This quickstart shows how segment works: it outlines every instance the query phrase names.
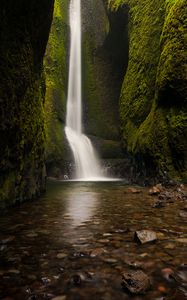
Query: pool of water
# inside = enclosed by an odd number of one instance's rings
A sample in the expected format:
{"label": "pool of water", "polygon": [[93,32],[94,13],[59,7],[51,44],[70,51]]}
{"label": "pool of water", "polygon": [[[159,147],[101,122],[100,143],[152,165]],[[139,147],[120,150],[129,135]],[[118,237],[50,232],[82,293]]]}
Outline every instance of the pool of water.
{"label": "pool of water", "polygon": [[[70,300],[121,300],[125,299],[144,300],[164,299],[171,293],[176,293],[173,299],[183,300],[186,292],[187,278],[186,252],[187,248],[187,220],[179,214],[186,204],[184,200],[178,200],[161,208],[152,208],[155,198],[148,194],[148,188],[141,188],[141,194],[133,194],[128,192],[128,187],[122,182],[99,182],[95,183],[83,182],[61,182],[49,181],[46,194],[37,201],[26,203],[19,207],[14,208],[8,213],[0,217],[0,299],[17,300],[51,299]],[[143,270],[151,279],[151,287],[144,295],[132,296],[121,287],[122,273],[132,269]],[[153,244],[138,245],[134,240],[134,231],[148,229],[156,231],[158,240]],[[172,272],[173,276],[167,276]]]}

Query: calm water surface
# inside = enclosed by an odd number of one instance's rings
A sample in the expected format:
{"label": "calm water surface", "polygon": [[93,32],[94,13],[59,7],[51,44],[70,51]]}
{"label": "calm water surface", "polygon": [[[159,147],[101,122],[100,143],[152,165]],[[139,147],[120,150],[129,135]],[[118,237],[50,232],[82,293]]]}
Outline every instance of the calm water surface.
{"label": "calm water surface", "polygon": [[[47,192],[40,200],[24,204],[20,207],[14,208],[6,215],[0,217],[0,299],[14,300],[30,299],[52,299],[60,295],[59,300],[91,300],[121,300],[125,299],[144,300],[164,299],[165,296],[177,289],[184,292],[187,284],[187,267],[186,263],[187,237],[187,220],[180,216],[180,211],[187,205],[182,201],[177,201],[162,208],[152,208],[155,198],[148,195],[148,189],[142,188],[142,194],[132,194],[127,192],[127,187],[122,182],[94,183],[62,182],[49,182]],[[121,273],[131,269],[140,269],[150,276],[151,282],[151,288],[145,295],[131,296],[121,288]],[[138,245],[134,240],[134,231],[144,229],[150,229],[156,231],[159,240],[154,244]],[[167,270],[175,272],[172,278],[167,276]],[[172,299],[186,299],[177,297]]]}

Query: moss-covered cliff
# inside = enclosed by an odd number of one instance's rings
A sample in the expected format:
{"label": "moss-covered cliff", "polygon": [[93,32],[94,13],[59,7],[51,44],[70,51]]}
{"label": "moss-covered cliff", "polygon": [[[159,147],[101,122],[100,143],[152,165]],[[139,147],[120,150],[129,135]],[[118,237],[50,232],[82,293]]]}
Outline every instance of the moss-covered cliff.
{"label": "moss-covered cliff", "polygon": [[133,158],[137,176],[150,176],[158,174],[162,177],[179,178],[186,179],[187,155],[187,116],[186,112],[187,100],[187,12],[187,5],[185,0],[162,0],[154,1],[144,0],[140,1],[134,0],[112,0],[108,2],[108,9],[114,11],[119,10],[124,5],[128,5],[129,9],[129,57],[128,68],[121,91],[120,104],[121,129],[124,148],[128,151]]}
{"label": "moss-covered cliff", "polygon": [[45,107],[46,133],[46,160],[47,172],[58,177],[59,169],[63,170],[64,164],[64,160],[68,158],[68,153],[66,149],[67,144],[64,132],[66,104],[67,85],[68,77],[68,50],[69,42],[68,12],[69,0],[56,0],[55,2],[52,26],[46,51],[44,63],[45,67],[46,89]]}
{"label": "moss-covered cliff", "polygon": [[2,0],[0,4],[0,72],[1,76],[0,81],[0,182],[0,208],[37,196],[44,188],[45,175],[44,160],[44,118],[43,109],[45,86],[42,74],[43,58],[48,38],[52,18],[53,8],[53,0],[44,0],[38,1],[30,0],[26,1],[20,0],[15,1],[11,0]]}

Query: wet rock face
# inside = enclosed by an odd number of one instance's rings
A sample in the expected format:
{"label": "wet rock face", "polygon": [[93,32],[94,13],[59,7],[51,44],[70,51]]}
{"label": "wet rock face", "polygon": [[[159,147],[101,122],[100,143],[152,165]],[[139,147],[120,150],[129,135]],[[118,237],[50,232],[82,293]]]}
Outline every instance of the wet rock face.
{"label": "wet rock face", "polygon": [[103,4],[102,0],[94,0],[96,1],[90,0],[82,0],[81,2],[82,16],[82,31],[84,35],[84,33],[88,33],[90,34],[90,38],[95,47],[96,48],[97,48],[103,45],[107,34],[109,29],[109,21]]}
{"label": "wet rock face", "polygon": [[39,1],[30,0],[25,2],[21,0],[15,1],[10,0],[0,2],[0,71],[1,75],[0,82],[0,134],[1,138],[0,143],[0,167],[1,171],[0,184],[0,209],[11,204],[35,197],[40,194],[45,185],[44,150],[44,127],[43,106],[45,89],[45,85],[42,76],[42,70],[43,58],[48,38],[52,16],[53,8],[53,0],[43,0]]}
{"label": "wet rock face", "polygon": [[119,130],[119,109],[118,105],[121,86],[123,77],[125,70],[125,63],[127,63],[128,42],[127,33],[127,21],[128,15],[126,11],[108,12],[102,0],[82,0],[82,35],[83,41],[82,45],[83,55],[83,111],[83,118],[84,128],[87,135],[95,137],[95,146],[101,154],[102,158],[121,158],[121,150]]}

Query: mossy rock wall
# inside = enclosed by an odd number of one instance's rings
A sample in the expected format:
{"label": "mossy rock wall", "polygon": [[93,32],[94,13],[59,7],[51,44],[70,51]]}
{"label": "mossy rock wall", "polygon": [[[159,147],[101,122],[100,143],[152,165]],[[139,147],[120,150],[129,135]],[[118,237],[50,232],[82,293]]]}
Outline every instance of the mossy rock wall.
{"label": "mossy rock wall", "polygon": [[67,150],[67,143],[64,131],[65,122],[67,90],[68,74],[68,59],[69,37],[68,12],[69,4],[69,0],[56,0],[55,2],[52,26],[46,51],[44,63],[45,67],[46,89],[45,109],[46,141],[46,165],[48,174],[55,176],[63,172],[64,160],[68,159],[70,150]]}
{"label": "mossy rock wall", "polygon": [[53,0],[42,0],[38,1],[30,0],[26,1],[20,0],[15,1],[11,0],[1,0],[0,5],[0,71],[1,75],[0,82],[0,179],[0,208],[38,196],[45,187],[44,146],[45,135],[44,132],[44,115],[43,110],[45,87],[43,75],[43,58],[47,42],[52,19],[53,7]]}
{"label": "mossy rock wall", "polygon": [[123,147],[132,156],[137,176],[155,176],[156,174],[162,178],[186,179],[187,141],[187,103],[187,12],[187,4],[185,0],[162,0],[154,1],[144,0],[140,1],[134,0],[114,0],[108,1],[108,9],[114,11],[124,5],[128,5],[129,9],[129,56],[128,69],[122,87],[120,101],[120,112]]}

